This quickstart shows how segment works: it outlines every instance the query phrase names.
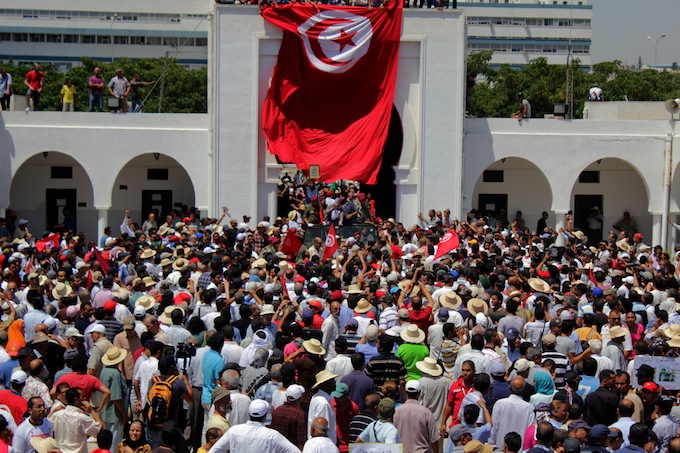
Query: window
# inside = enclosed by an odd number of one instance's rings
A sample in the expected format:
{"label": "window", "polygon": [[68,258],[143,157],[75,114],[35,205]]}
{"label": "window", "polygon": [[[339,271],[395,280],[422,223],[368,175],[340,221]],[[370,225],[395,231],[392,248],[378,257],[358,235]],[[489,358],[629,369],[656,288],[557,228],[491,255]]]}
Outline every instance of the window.
{"label": "window", "polygon": [[205,47],[208,45],[208,38],[195,38],[195,44],[196,46]]}
{"label": "window", "polygon": [[63,42],[66,43],[78,43],[79,41],[79,35],[68,34],[64,34],[63,37]]}
{"label": "window", "polygon": [[4,32],[5,33],[0,33],[0,41],[11,41],[12,37],[12,35],[13,34]]}
{"label": "window", "polygon": [[168,180],[169,178],[169,172],[167,168],[163,168],[159,169],[147,169],[147,179],[150,180]]}
{"label": "window", "polygon": [[111,37],[107,35],[99,35],[101,36],[97,36],[97,43],[100,44],[110,44],[111,42]]}
{"label": "window", "polygon": [[599,183],[600,181],[600,172],[598,171],[583,171],[579,176],[579,183]]}
{"label": "window", "polygon": [[144,36],[131,36],[130,39],[130,44],[137,45],[144,45],[146,42],[146,40]]}
{"label": "window", "polygon": [[483,173],[483,182],[496,183],[500,183],[504,182],[504,170],[485,170]]}
{"label": "window", "polygon": [[46,34],[47,42],[52,43],[61,43],[62,41],[62,35],[60,34]]}
{"label": "window", "polygon": [[32,34],[34,33],[30,34],[30,42],[45,42],[45,35],[43,34]]}
{"label": "window", "polygon": [[81,43],[92,44],[96,43],[96,36],[94,35],[82,35],[81,38]]}
{"label": "window", "polygon": [[51,166],[51,179],[73,179],[73,167],[69,166]]}
{"label": "window", "polygon": [[162,43],[162,38],[160,37],[147,37],[146,42],[147,45],[161,45]]}
{"label": "window", "polygon": [[13,34],[13,38],[12,40],[16,42],[28,42],[28,34],[26,33],[15,33]]}
{"label": "window", "polygon": [[128,36],[114,36],[114,44],[128,44]]}
{"label": "window", "polygon": [[180,43],[178,43],[178,38],[176,37],[163,37],[163,45],[168,46],[176,46]]}

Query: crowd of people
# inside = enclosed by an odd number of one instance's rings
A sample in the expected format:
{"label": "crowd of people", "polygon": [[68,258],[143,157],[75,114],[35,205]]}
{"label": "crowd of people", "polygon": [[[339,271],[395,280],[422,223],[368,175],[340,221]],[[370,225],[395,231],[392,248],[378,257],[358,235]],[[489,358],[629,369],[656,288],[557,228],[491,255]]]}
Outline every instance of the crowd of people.
{"label": "crowd of people", "polygon": [[[140,73],[134,72],[132,81],[123,76],[123,69],[117,68],[114,75],[106,84],[100,68],[96,67],[88,80],[89,96],[89,112],[104,111],[103,102],[106,95],[117,102],[110,102],[108,106],[110,111],[119,112],[126,112],[131,111],[135,113],[142,111],[143,105],[140,89],[156,83],[156,81],[144,82],[141,78]],[[26,112],[41,110],[41,97],[46,79],[39,63],[35,63],[33,69],[28,72],[23,80],[26,90]],[[60,90],[59,103],[59,110],[66,112],[71,112],[75,111],[77,92],[72,80],[68,77]],[[11,76],[5,68],[0,68],[0,110],[10,110],[11,98],[15,90]]]}
{"label": "crowd of people", "polygon": [[[121,452],[347,452],[353,443],[402,444],[404,452],[655,453],[679,453],[677,390],[680,386],[679,253],[645,245],[639,232],[630,237],[625,228],[594,244],[568,221],[565,229],[556,231],[547,224],[547,213],[533,232],[519,217],[508,223],[501,212],[493,218],[480,214],[461,221],[434,209],[411,225],[376,217],[371,200],[354,185],[301,180],[285,175],[280,189],[291,209],[287,216],[253,222],[251,217],[231,218],[225,208],[219,220],[176,211],[160,220],[158,212],[136,222],[128,212],[115,233],[109,226],[96,244],[71,230],[66,217],[58,233],[30,234],[28,222],[12,210],[0,222],[2,276],[0,342],[0,452]],[[378,235],[368,241],[359,234],[338,239],[338,250],[328,254],[323,236],[306,243],[301,232],[322,223],[351,223],[360,208],[365,221],[374,221]],[[440,248],[454,236],[459,241],[445,254]],[[336,199],[343,207],[335,218]]]}

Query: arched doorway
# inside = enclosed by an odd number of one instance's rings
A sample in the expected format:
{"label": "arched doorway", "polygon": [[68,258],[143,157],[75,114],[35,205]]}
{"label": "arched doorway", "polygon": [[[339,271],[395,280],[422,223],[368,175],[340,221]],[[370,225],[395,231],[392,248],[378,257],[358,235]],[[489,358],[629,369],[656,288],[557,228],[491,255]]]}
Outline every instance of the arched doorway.
{"label": "arched doorway", "polygon": [[81,165],[69,155],[55,151],[44,151],[27,159],[17,170],[12,179],[10,191],[10,208],[17,211],[21,217],[29,220],[29,231],[39,237],[44,230],[60,231],[64,220],[64,208],[66,208],[75,219],[75,232],[84,232],[91,238],[96,238],[97,214],[94,208],[94,193],[92,183],[89,176]]}
{"label": "arched doorway", "polygon": [[[130,210],[131,217],[140,223],[147,218],[150,212],[155,212],[160,224],[165,215],[171,214],[175,210],[181,213],[195,206],[195,198],[194,185],[185,169],[172,157],[159,153],[148,153],[136,157],[128,162],[120,171],[112,189],[112,204],[109,213],[109,222],[116,226],[122,223],[125,211]],[[201,214],[206,213],[197,213],[197,217]]]}
{"label": "arched doorway", "polygon": [[526,226],[533,232],[543,211],[547,211],[550,215],[552,200],[552,193],[549,182],[542,171],[535,165],[526,159],[514,157],[507,157],[497,161],[487,167],[477,179],[471,200],[472,208],[487,214],[492,214],[499,217],[503,216],[502,211],[504,210],[509,222],[515,219],[517,211],[521,211]]}
{"label": "arched doorway", "polygon": [[372,199],[375,200],[376,211],[376,215],[383,218],[395,217],[396,211],[396,190],[394,166],[398,164],[401,157],[403,146],[403,129],[400,116],[395,106],[393,104],[390,120],[387,139],[384,146],[381,166],[378,175],[378,179],[376,185],[363,185],[362,190],[371,194]]}
{"label": "arched doorway", "polygon": [[588,231],[588,224],[587,219],[592,208],[596,207],[601,211],[603,222],[603,228],[602,237],[589,237],[589,242],[595,242],[606,238],[609,231],[613,229],[613,224],[620,220],[625,212],[629,212],[631,216],[636,222],[639,230],[643,235],[651,240],[652,230],[652,217],[649,213],[649,201],[647,188],[639,172],[629,162],[616,158],[606,158],[597,160],[584,168],[572,189],[571,202],[574,218],[574,226],[580,228],[584,231]]}

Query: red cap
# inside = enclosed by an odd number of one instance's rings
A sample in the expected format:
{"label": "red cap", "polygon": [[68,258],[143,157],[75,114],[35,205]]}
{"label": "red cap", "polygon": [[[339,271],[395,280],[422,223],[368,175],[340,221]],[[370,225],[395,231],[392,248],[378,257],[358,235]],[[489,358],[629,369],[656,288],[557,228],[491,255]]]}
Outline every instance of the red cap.
{"label": "red cap", "polygon": [[334,301],[342,301],[344,300],[344,296],[341,290],[336,290],[332,292],[331,296],[331,300]]}
{"label": "red cap", "polygon": [[18,342],[12,342],[7,345],[6,350],[9,356],[12,357],[17,357],[19,351],[22,347],[22,345]]}
{"label": "red cap", "polygon": [[188,304],[191,299],[191,295],[186,293],[180,293],[174,297],[173,302],[176,305],[181,305],[182,302],[187,302]]}
{"label": "red cap", "polygon": [[643,384],[642,389],[649,391],[653,393],[659,393],[660,391],[659,387],[656,383],[652,382],[647,382]]}
{"label": "red cap", "polygon": [[318,300],[313,300],[308,303],[308,304],[310,307],[314,307],[320,309],[318,310],[323,310],[323,308],[321,302]]}
{"label": "red cap", "polygon": [[280,240],[278,237],[274,236],[270,236],[268,240],[269,240],[270,243],[275,244],[281,241]]}
{"label": "red cap", "polygon": [[634,238],[639,239],[643,239],[643,235],[640,233],[635,233],[634,236]]}
{"label": "red cap", "polygon": [[104,310],[107,311],[111,311],[111,312],[115,311],[117,304],[115,301],[111,300],[108,300],[104,305]]}
{"label": "red cap", "polygon": [[180,236],[174,235],[168,239],[170,240],[168,241],[173,242],[180,242],[181,240]]}
{"label": "red cap", "polygon": [[380,299],[384,297],[385,296],[385,292],[383,290],[380,290],[376,291],[376,297]]}
{"label": "red cap", "polygon": [[295,279],[295,282],[298,283],[303,283],[305,282],[305,278],[301,275],[297,275]]}

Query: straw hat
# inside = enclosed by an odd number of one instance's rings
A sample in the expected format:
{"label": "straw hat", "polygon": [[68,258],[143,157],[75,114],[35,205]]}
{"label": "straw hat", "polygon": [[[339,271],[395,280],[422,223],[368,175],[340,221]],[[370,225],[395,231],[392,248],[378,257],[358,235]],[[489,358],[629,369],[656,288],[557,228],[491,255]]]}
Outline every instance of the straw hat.
{"label": "straw hat", "polygon": [[322,356],[326,354],[326,350],[322,346],[318,339],[314,339],[307,340],[302,343],[302,345],[306,351],[312,354]]}
{"label": "straw hat", "polygon": [[670,324],[668,328],[663,331],[664,335],[669,338],[672,338],[676,336],[680,335],[680,324]]}
{"label": "straw hat", "polygon": [[163,258],[160,263],[160,267],[163,268],[167,266],[170,266],[174,263],[168,258]]}
{"label": "straw hat", "polygon": [[573,236],[577,238],[580,241],[584,239],[585,235],[582,231],[578,230],[574,231],[572,231]]}
{"label": "straw hat", "polygon": [[410,324],[406,329],[402,329],[400,335],[403,340],[409,343],[413,343],[418,344],[423,342],[425,338],[425,333],[414,324]]}
{"label": "straw hat", "polygon": [[[313,389],[317,388],[320,385],[332,379],[334,379],[340,375],[335,374],[328,370],[323,370],[315,375],[316,381],[316,382],[312,388]],[[312,341],[317,341],[318,343],[318,340],[309,340]]]}
{"label": "straw hat", "polygon": [[106,353],[101,359],[102,363],[107,366],[115,365],[123,361],[127,355],[127,350],[119,348],[115,346],[113,346],[108,349]]}
{"label": "straw hat", "polygon": [[471,314],[471,315],[475,316],[479,313],[484,313],[482,314],[487,315],[489,309],[487,304],[484,300],[477,298],[473,298],[468,301],[467,306],[468,310]]}
{"label": "straw hat", "polygon": [[175,270],[179,271],[188,265],[188,261],[186,259],[182,258],[178,258],[173,262],[172,266]]}
{"label": "straw hat", "polygon": [[65,284],[66,283],[58,282],[52,292],[52,294],[55,299],[60,299],[64,297],[66,297],[72,293],[72,290],[70,286]]}
{"label": "straw hat", "polygon": [[256,260],[255,260],[252,265],[251,267],[254,268],[266,269],[267,262],[264,258],[260,258]]}
{"label": "straw hat", "polygon": [[669,340],[667,344],[671,347],[674,348],[680,348],[680,335],[675,335]]}
{"label": "straw hat", "polygon": [[147,288],[155,286],[156,284],[155,280],[152,277],[148,276],[146,277],[144,277],[143,280],[142,280]]}
{"label": "straw hat", "polygon": [[48,437],[44,438],[38,437],[31,437],[30,442],[36,452],[41,453],[47,453],[50,451],[60,451],[60,447],[57,442],[53,437]]}
{"label": "straw hat", "polygon": [[180,244],[178,245],[176,245],[174,251],[173,250],[173,255],[176,259],[179,250],[184,250],[184,246]]}
{"label": "straw hat", "polygon": [[547,282],[539,278],[531,278],[527,280],[529,285],[534,291],[542,293],[552,293],[552,290]]}
{"label": "straw hat", "polygon": [[171,227],[166,224],[168,223],[165,223],[159,227],[158,232],[157,230],[158,235],[163,236],[167,235],[168,232],[170,228]]}
{"label": "straw hat", "polygon": [[361,298],[363,299],[360,299],[357,305],[354,310],[355,312],[360,313],[365,313],[369,311],[374,307],[373,306],[366,298]]}
{"label": "straw hat", "polygon": [[172,325],[173,323],[172,322],[171,315],[174,310],[181,310],[184,316],[185,312],[184,309],[183,309],[179,306],[174,305],[170,305],[165,308],[163,312],[159,318],[158,318],[160,322],[167,325]]}
{"label": "straw hat", "polygon": [[610,340],[611,339],[613,339],[625,337],[625,329],[619,326],[613,326],[609,331]]}
{"label": "straw hat", "polygon": [[616,243],[617,248],[626,252],[630,251],[630,246],[627,241],[623,240],[621,240],[617,242]]}
{"label": "straw hat", "polygon": [[441,306],[451,309],[457,309],[462,303],[462,299],[453,291],[449,291],[439,296],[439,302]]}
{"label": "straw hat", "polygon": [[154,298],[150,296],[146,295],[145,295],[138,298],[135,303],[135,306],[140,306],[144,308],[146,310],[153,308],[156,302]]}
{"label": "straw hat", "polygon": [[349,285],[347,290],[347,294],[363,294],[366,292],[362,290],[361,291],[360,285],[356,284],[353,284]]}
{"label": "straw hat", "polygon": [[155,256],[157,252],[151,249],[146,249],[140,256],[140,258],[145,259],[149,259]]}
{"label": "straw hat", "polygon": [[417,369],[426,374],[435,377],[443,375],[443,368],[439,365],[435,359],[430,357],[426,357],[423,361],[416,362]]}

